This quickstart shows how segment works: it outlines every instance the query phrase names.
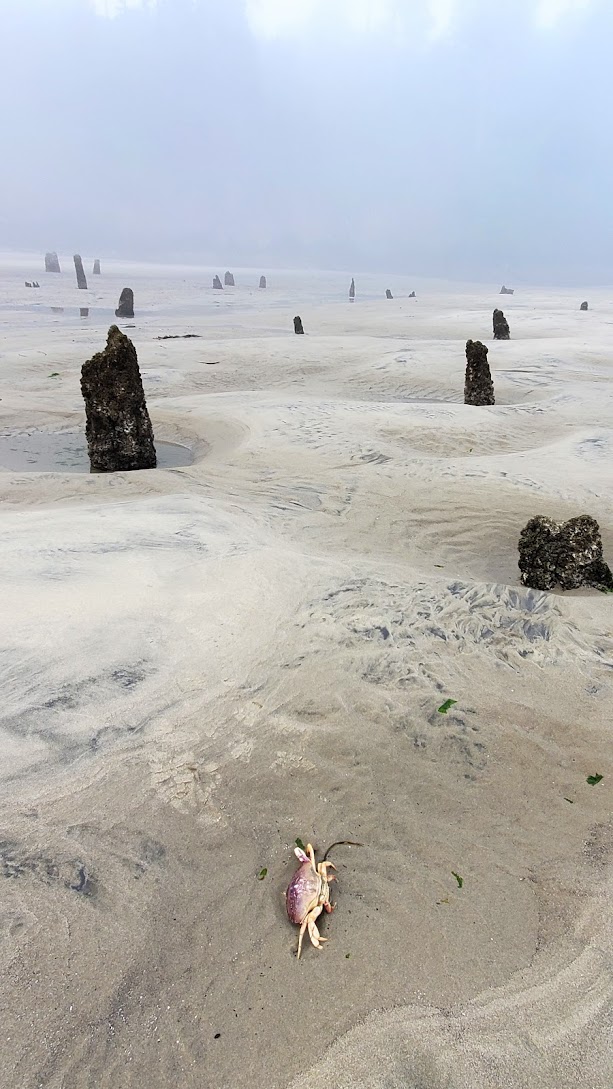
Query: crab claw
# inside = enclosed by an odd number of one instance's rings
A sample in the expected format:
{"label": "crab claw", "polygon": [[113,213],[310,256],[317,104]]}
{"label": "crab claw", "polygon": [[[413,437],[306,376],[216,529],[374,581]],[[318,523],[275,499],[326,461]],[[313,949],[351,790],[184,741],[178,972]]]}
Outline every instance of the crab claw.
{"label": "crab claw", "polygon": [[310,862],[310,859],[303,849],[297,846],[294,850],[294,853],[301,863],[306,863]]}

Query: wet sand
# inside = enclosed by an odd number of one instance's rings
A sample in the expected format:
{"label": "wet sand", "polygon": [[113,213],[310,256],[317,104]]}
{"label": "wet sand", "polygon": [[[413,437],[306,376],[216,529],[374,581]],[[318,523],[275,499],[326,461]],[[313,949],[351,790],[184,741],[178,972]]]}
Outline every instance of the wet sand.
{"label": "wet sand", "polygon": [[[42,277],[35,310],[22,283],[35,272],[12,261],[0,266],[0,436],[81,428],[80,365],[102,345],[123,285],[135,288],[136,318],[124,326],[136,345],[155,434],[193,450],[192,465],[137,473],[0,472],[3,700],[0,722],[0,1061],[9,1089],[290,1089],[396,1089],[611,1089],[612,976],[612,598],[593,591],[545,594],[520,587],[517,566],[518,533],[532,514],[596,516],[613,562],[611,329],[613,306],[609,292],[518,291],[502,301],[513,340],[491,342],[494,289],[397,281],[357,279],[358,299],[349,305],[347,277],[268,273],[268,292],[257,292],[259,271],[235,270],[238,288],[213,293],[208,272],[111,268],[82,300],[70,275]],[[283,902],[296,836],[324,850],[334,839],[359,839],[365,847],[336,849],[338,909],[322,924],[329,943],[295,961],[297,931],[286,921]],[[498,404],[480,410],[463,405],[464,341],[470,336],[488,342]],[[302,314],[306,336],[293,336],[294,314]]]}

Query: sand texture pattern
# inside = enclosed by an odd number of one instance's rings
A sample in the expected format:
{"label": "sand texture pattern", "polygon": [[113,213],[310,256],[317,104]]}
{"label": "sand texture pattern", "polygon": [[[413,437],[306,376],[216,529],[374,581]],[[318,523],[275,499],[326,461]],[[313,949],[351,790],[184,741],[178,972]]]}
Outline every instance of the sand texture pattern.
{"label": "sand texture pattern", "polygon": [[[22,284],[32,273],[25,257],[0,264],[0,554],[3,697],[0,717],[0,1067],[5,1089],[603,1089],[613,1085],[612,795],[613,597],[591,589],[543,592],[521,586],[517,550],[520,529],[539,512],[559,522],[587,513],[601,524],[605,560],[613,561],[613,403],[610,295],[590,288],[590,312],[579,313],[580,293],[519,289],[504,302],[513,340],[490,339],[498,288],[359,277],[357,302],[347,300],[347,276],[268,272],[268,291],[258,291],[259,270],[235,269],[237,288],[215,293],[211,271],[104,265],[87,292],[76,290],[69,256],[60,255],[62,274],[46,278],[32,303]],[[131,283],[138,301],[135,319],[119,323],[135,345],[156,440],[190,447],[191,465],[102,475],[1,465],[3,442],[85,429],[79,378],[82,364],[104,345],[120,289]],[[323,850],[335,839],[359,840],[364,848],[337,847],[337,910],[321,924],[327,945],[296,960],[297,930],[286,921],[283,894],[296,863],[292,851],[297,836]],[[470,338],[487,343],[497,405],[464,405],[465,343]],[[298,312],[307,335],[293,335]]]}

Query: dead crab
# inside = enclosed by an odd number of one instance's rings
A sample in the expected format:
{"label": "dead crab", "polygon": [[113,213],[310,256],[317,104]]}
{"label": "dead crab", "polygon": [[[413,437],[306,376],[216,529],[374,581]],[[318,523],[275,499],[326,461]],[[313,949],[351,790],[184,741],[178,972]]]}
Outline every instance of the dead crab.
{"label": "dead crab", "polygon": [[328,869],[335,869],[333,863],[325,860],[317,865],[313,846],[308,844],[305,851],[300,847],[296,847],[294,852],[301,864],[295,873],[286,891],[286,908],[290,921],[300,926],[300,931],[296,958],[300,958],[304,933],[307,928],[311,942],[318,949],[322,949],[322,942],[329,940],[320,936],[316,922],[323,909],[329,914],[335,909],[330,900],[330,882],[335,880],[334,876],[328,876]]}

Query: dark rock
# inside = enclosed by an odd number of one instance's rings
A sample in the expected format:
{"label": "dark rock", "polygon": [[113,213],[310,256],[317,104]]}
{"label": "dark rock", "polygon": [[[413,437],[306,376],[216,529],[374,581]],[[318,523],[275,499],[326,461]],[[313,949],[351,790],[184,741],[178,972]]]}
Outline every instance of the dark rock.
{"label": "dark rock", "polygon": [[504,313],[500,309],[495,309],[493,313],[493,334],[495,340],[510,340],[510,332],[508,323],[504,316]]}
{"label": "dark rock", "polygon": [[494,389],[489,365],[487,360],[488,349],[482,342],[469,340],[466,344],[466,356],[467,362],[465,379],[464,400],[465,404],[479,406],[495,404]]}
{"label": "dark rock", "polygon": [[105,472],[155,468],[156,462],[153,431],[146,404],[136,351],[130,339],[114,325],[109,330],[106,348],[83,364],[81,378],[81,390],[85,401],[87,445],[92,469]]}
{"label": "dark rock", "polygon": [[57,253],[53,252],[48,252],[45,256],[45,271],[52,273],[60,273],[61,270]]}
{"label": "dark rock", "polygon": [[415,291],[414,291],[410,293],[409,298],[416,298],[416,294]]}
{"label": "dark rock", "polygon": [[603,559],[602,541],[598,524],[592,517],[583,515],[562,523],[543,516],[536,516],[529,521],[522,531],[519,540],[519,565],[522,583],[534,589],[550,590],[559,585],[564,590],[587,586],[603,590],[613,590],[613,574]]}
{"label": "dark rock", "polygon": [[25,283],[25,287],[28,288],[32,288],[32,283],[26,281]]}
{"label": "dark rock", "polygon": [[581,311],[587,311],[588,309],[588,303],[589,302],[585,301],[581,303],[580,308]]}
{"label": "dark rock", "polygon": [[500,290],[500,294],[505,295],[513,295],[514,293],[514,289],[510,288],[508,288],[504,285],[503,285]]}
{"label": "dark rock", "polygon": [[390,300],[394,298],[390,289],[386,289],[386,299]]}
{"label": "dark rock", "polygon": [[300,316],[295,316],[293,320],[294,320],[294,330],[295,334],[304,334],[304,331],[301,318]]}
{"label": "dark rock", "polygon": [[96,275],[101,275],[100,261],[99,259],[95,259],[93,265],[93,274]]}
{"label": "dark rock", "polygon": [[32,287],[35,288],[40,288],[40,286],[39,282],[32,282]]}
{"label": "dark rock", "polygon": [[217,290],[223,290],[223,286],[219,277],[219,276],[216,275],[213,280],[213,288]]}
{"label": "dark rock", "polygon": [[122,290],[119,301],[118,307],[115,311],[115,316],[121,318],[134,318],[134,297],[133,290],[127,287]]}
{"label": "dark rock", "polygon": [[261,289],[266,289],[267,287],[267,282],[266,277],[262,275],[260,278],[259,287]]}
{"label": "dark rock", "polygon": [[355,293],[356,295],[355,286],[355,282],[353,278],[352,278],[350,287],[349,292],[349,298],[351,299],[355,299]]}
{"label": "dark rock", "polygon": [[81,318],[85,318],[89,317],[89,308],[80,308],[80,316]]}
{"label": "dark rock", "polygon": [[224,281],[225,286],[229,286],[234,287],[235,285],[235,280],[233,275],[230,271],[226,271]]}
{"label": "dark rock", "polygon": [[87,282],[83,267],[81,256],[76,253],[73,258],[75,266],[77,285],[79,289],[87,290]]}

